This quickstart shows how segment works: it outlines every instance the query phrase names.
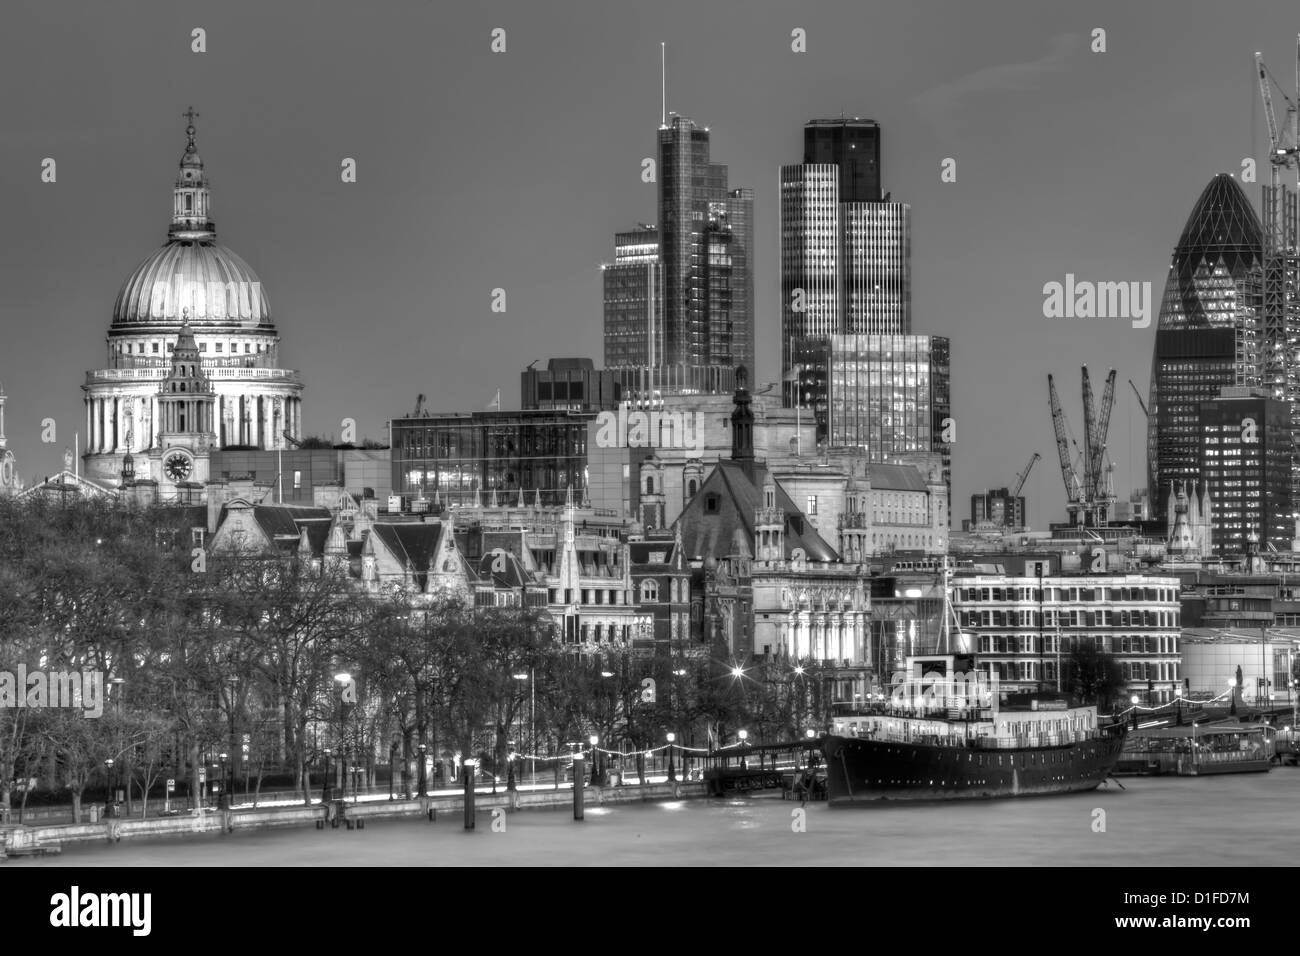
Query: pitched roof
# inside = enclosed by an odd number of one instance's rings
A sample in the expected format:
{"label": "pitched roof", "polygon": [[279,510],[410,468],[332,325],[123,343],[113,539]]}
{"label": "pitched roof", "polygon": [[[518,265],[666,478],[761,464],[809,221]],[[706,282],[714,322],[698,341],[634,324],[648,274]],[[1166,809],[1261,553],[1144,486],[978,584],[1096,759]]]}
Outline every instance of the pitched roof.
{"label": "pitched roof", "polygon": [[895,464],[871,463],[867,466],[872,489],[911,491],[926,492],[928,488],[925,478],[916,466]]}
{"label": "pitched roof", "polygon": [[[767,468],[759,463],[743,463],[724,459],[719,461],[697,494],[686,506],[676,523],[681,526],[684,553],[688,559],[721,558],[733,553],[735,533],[741,531],[746,541],[753,541],[755,514],[762,502],[762,487],[768,476]],[[784,553],[788,560],[795,548],[802,548],[807,558],[816,561],[833,561],[838,557],[833,548],[821,538],[779,483],[774,480],[777,507],[785,514]],[[717,495],[717,511],[708,511],[706,507],[712,495]]]}
{"label": "pitched roof", "polygon": [[430,560],[436,556],[442,538],[443,526],[441,522],[421,523],[377,523],[372,526],[371,531],[393,554],[409,568],[417,572],[428,571]]}

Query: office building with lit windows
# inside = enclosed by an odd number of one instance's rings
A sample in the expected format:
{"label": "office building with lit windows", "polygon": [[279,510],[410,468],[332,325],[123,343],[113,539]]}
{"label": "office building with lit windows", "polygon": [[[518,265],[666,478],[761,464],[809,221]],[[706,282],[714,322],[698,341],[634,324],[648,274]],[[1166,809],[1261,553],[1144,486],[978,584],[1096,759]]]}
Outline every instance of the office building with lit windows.
{"label": "office building with lit windows", "polygon": [[[845,119],[811,121],[804,127],[804,162],[780,167],[782,319],[782,352],[786,404],[818,408],[826,402],[825,381],[800,358],[826,336],[853,334],[908,334],[911,330],[910,207],[882,193],[880,170],[880,128],[873,120]],[[824,437],[826,421],[819,417]]]}
{"label": "office building with lit windows", "polygon": [[1069,659],[1072,649],[1087,644],[1117,659],[1127,680],[1123,700],[1137,694],[1145,704],[1172,700],[1181,684],[1179,644],[1180,628],[1179,579],[1173,576],[1061,573],[1056,556],[1027,556],[997,574],[960,571],[952,578],[954,608],[980,670],[997,675],[1005,690],[1054,689],[1061,673],[1065,691],[1070,687]]}
{"label": "office building with lit windows", "polygon": [[1199,403],[1217,399],[1222,388],[1261,385],[1260,314],[1262,300],[1261,229],[1259,219],[1238,182],[1228,174],[1218,174],[1206,186],[1188,218],[1174,251],[1159,312],[1151,379],[1148,426],[1148,469],[1156,515],[1166,513],[1171,484],[1183,485],[1200,477],[1201,433]]}
{"label": "office building with lit windows", "polygon": [[604,365],[609,369],[647,367],[659,364],[663,347],[662,307],[658,294],[659,241],[657,228],[641,224],[634,230],[616,234],[614,261],[601,265],[604,314]]}
{"label": "office building with lit windows", "polygon": [[[947,337],[923,335],[837,335],[823,338],[822,357],[811,364],[825,368],[829,400],[826,407],[827,429],[831,447],[862,449],[870,461],[906,460],[909,456],[937,455],[941,458],[944,485],[951,490],[951,446],[943,440],[944,420],[951,416],[950,373],[950,346]],[[801,353],[814,360],[817,349],[808,344]]]}
{"label": "office building with lit windows", "polygon": [[614,262],[602,265],[605,362],[628,397],[648,400],[667,394],[729,394],[734,390],[736,367],[755,368],[753,265],[753,189],[728,187],[727,166],[710,161],[710,130],[674,113],[658,129],[658,226],[639,225],[637,229],[616,235]]}
{"label": "office building with lit windows", "polygon": [[492,411],[397,418],[389,421],[392,468],[392,494],[401,496],[403,510],[436,511],[449,506],[479,505],[540,504],[546,506],[581,504],[586,493],[588,425],[598,413],[557,410],[527,410],[519,411]]}
{"label": "office building with lit windows", "polygon": [[1272,546],[1279,551],[1289,551],[1294,533],[1290,496],[1291,454],[1290,427],[1287,403],[1269,397],[1267,390],[1256,388],[1224,388],[1219,398],[1198,404],[1198,429],[1200,433],[1199,470],[1214,507],[1210,519],[1213,551],[1218,554],[1243,554]]}

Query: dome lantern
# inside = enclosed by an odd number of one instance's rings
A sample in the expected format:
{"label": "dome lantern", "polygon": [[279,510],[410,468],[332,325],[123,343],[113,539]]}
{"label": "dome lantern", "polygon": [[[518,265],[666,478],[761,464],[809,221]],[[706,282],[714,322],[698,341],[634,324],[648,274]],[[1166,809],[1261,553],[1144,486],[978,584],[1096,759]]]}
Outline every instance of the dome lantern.
{"label": "dome lantern", "polygon": [[210,193],[202,161],[196,149],[194,119],[200,115],[190,107],[184,115],[187,119],[187,145],[179,165],[179,173],[174,189],[173,215],[168,237],[195,240],[215,238],[215,227],[210,218]]}

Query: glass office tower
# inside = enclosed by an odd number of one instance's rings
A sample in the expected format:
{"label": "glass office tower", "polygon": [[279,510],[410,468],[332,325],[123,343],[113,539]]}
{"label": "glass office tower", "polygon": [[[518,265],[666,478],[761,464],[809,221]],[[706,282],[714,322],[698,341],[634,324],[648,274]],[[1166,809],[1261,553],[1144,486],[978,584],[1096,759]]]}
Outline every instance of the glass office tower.
{"label": "glass office tower", "polygon": [[[934,454],[943,458],[943,478],[950,488],[950,446],[943,441],[944,419],[951,417],[950,372],[950,346],[947,337],[924,335],[838,335],[825,338],[825,368],[829,395],[827,429],[832,447],[859,447],[875,462],[907,455]],[[818,364],[810,349],[806,354],[814,368]]]}
{"label": "glass office tower", "polygon": [[1199,478],[1201,438],[1198,404],[1218,398],[1221,388],[1261,384],[1260,317],[1262,287],[1260,222],[1238,182],[1230,175],[1218,174],[1206,186],[1191,213],[1176,246],[1160,308],[1152,370],[1148,428],[1148,471],[1156,514],[1165,514],[1171,482],[1185,482]]}
{"label": "glass office tower", "polygon": [[1288,403],[1273,398],[1262,388],[1226,387],[1219,398],[1199,404],[1200,458],[1201,471],[1213,508],[1210,518],[1213,551],[1218,554],[1242,554],[1254,549],[1289,551],[1294,532],[1289,505],[1291,471],[1290,422]]}
{"label": "glass office tower", "polygon": [[[829,395],[814,382],[822,379],[796,357],[819,351],[818,341],[830,335],[905,335],[911,332],[910,206],[892,202],[882,193],[880,173],[880,128],[873,120],[841,119],[812,120],[804,128],[804,163],[780,168],[782,327],[782,353],[785,404],[822,409]],[[827,437],[825,416],[819,416],[819,437]]]}
{"label": "glass office tower", "polygon": [[[664,321],[663,349],[660,364],[693,367],[754,367],[752,256],[753,194],[749,189],[728,190],[726,166],[709,161],[709,131],[685,117],[674,115],[659,130],[659,285]],[[725,265],[727,295],[722,296],[719,273]],[[726,252],[714,249],[714,261],[710,263],[710,246],[726,246]]]}

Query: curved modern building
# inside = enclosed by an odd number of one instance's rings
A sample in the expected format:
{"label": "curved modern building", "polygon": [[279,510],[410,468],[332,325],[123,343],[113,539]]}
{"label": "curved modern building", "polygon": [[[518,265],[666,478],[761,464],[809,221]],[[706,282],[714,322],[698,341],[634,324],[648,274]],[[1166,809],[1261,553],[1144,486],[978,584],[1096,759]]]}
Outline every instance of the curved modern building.
{"label": "curved modern building", "polygon": [[283,433],[301,434],[302,383],[296,371],[278,367],[279,338],[261,281],[245,261],[218,241],[210,212],[210,190],[202,159],[197,152],[192,111],[173,195],[173,211],[167,241],[133,269],[118,293],[108,334],[106,367],[87,372],[85,383],[86,426],[85,471],[88,477],[112,482],[125,476],[157,482],[165,497],[208,480],[208,454],[219,448],[275,449],[288,447]]}
{"label": "curved modern building", "polygon": [[1228,174],[1217,174],[1204,189],[1189,216],[1173,253],[1159,314],[1151,378],[1148,430],[1148,463],[1150,488],[1156,514],[1165,514],[1171,482],[1185,483],[1199,478],[1201,449],[1200,402],[1218,399],[1221,387],[1258,386],[1261,382],[1262,234],[1260,221],[1238,182]]}

